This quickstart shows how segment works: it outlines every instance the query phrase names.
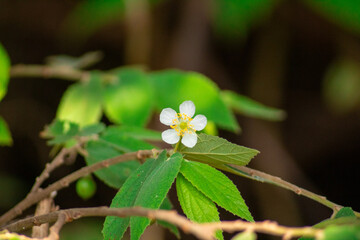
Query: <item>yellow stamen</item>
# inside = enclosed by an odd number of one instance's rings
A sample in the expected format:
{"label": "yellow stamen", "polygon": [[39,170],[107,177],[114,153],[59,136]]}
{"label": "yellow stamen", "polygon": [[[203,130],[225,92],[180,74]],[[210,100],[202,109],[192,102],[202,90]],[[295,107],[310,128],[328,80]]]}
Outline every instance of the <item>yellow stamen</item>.
{"label": "yellow stamen", "polygon": [[187,132],[196,132],[195,128],[194,130],[192,123],[191,125],[190,123],[193,119],[185,114],[177,113],[177,118],[173,119],[172,122],[171,128],[176,130],[178,136],[182,136]]}

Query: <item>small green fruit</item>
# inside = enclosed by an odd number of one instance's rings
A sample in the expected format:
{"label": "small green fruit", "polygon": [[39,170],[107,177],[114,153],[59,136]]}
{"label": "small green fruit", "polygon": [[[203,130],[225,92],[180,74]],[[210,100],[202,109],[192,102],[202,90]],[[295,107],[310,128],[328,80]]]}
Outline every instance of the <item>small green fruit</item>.
{"label": "small green fruit", "polygon": [[92,177],[89,175],[90,176],[86,176],[79,179],[76,184],[76,191],[78,195],[79,196],[83,199],[86,200],[90,198],[95,194],[96,190],[96,184]]}

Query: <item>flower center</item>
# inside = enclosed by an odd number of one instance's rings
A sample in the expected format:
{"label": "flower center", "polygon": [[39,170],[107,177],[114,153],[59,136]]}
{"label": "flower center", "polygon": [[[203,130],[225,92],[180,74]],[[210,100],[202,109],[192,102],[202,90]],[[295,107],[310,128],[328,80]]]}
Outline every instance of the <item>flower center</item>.
{"label": "flower center", "polygon": [[194,129],[192,124],[189,123],[193,120],[193,119],[185,114],[182,114],[178,113],[176,118],[173,121],[173,125],[171,125],[171,128],[175,129],[177,133],[178,136],[182,136],[186,133],[193,133],[197,131]]}
{"label": "flower center", "polygon": [[188,126],[187,122],[181,122],[180,125],[179,124],[181,130],[185,130]]}

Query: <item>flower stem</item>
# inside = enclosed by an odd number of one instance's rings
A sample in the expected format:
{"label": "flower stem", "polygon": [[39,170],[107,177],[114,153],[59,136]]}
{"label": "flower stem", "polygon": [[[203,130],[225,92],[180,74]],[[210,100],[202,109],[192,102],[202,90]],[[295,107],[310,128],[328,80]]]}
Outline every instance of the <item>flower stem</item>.
{"label": "flower stem", "polygon": [[181,142],[182,137],[180,137],[180,138],[174,149],[173,153],[174,151],[174,153],[177,152],[179,146]]}

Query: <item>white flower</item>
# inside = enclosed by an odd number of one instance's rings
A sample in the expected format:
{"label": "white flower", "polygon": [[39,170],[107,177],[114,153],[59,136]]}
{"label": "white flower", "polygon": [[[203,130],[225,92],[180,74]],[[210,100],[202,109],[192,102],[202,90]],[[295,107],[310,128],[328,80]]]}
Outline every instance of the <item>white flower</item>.
{"label": "white flower", "polygon": [[197,142],[197,136],[196,132],[204,129],[207,123],[207,118],[203,115],[198,115],[193,118],[195,111],[195,104],[191,101],[185,101],[179,106],[180,112],[179,114],[174,110],[170,108],[163,109],[160,115],[160,122],[166,125],[171,127],[172,129],[165,130],[162,134],[162,138],[166,143],[173,144],[177,143],[181,137],[181,141],[186,147],[193,148]]}

